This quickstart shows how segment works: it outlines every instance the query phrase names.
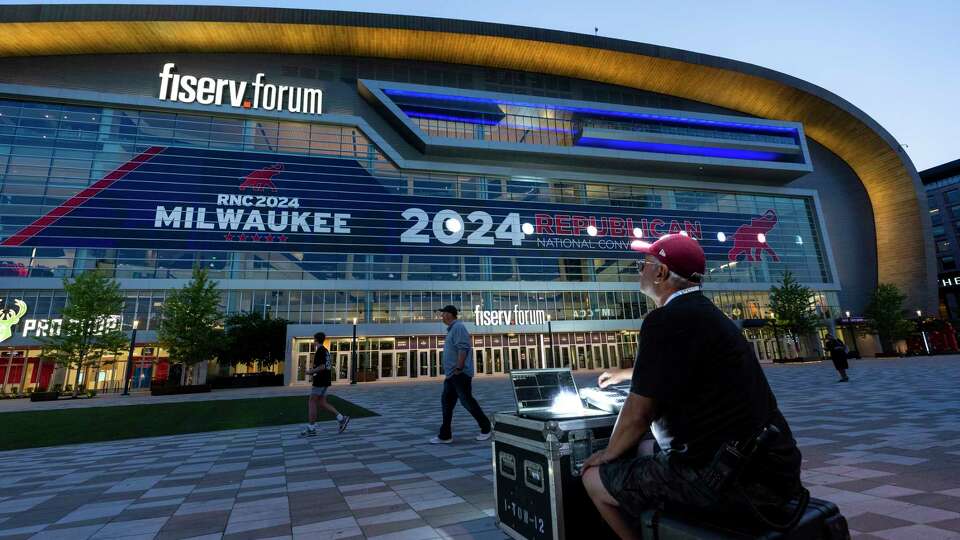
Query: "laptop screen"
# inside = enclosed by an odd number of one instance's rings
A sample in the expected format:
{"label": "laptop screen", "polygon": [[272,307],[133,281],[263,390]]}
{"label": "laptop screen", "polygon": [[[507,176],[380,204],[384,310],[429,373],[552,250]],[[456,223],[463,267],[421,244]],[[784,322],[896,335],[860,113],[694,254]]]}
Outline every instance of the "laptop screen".
{"label": "laptop screen", "polygon": [[527,411],[548,409],[555,405],[555,401],[557,397],[565,394],[579,400],[578,393],[571,369],[558,369],[518,370],[510,372],[511,379],[517,405],[517,412],[521,414]]}

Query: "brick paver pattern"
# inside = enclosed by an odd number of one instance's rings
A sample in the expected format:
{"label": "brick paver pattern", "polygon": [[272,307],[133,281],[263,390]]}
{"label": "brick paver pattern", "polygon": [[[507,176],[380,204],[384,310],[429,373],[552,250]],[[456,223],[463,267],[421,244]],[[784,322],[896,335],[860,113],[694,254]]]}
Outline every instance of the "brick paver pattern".
{"label": "brick paver pattern", "polygon": [[[337,436],[335,422],[324,423],[319,436],[303,440],[296,425],[25,450],[0,453],[0,539],[117,539],[374,538],[378,539],[505,538],[494,526],[490,444],[473,441],[477,426],[461,407],[455,413],[453,445],[426,445],[440,423],[439,380],[335,387],[331,391],[382,415],[353,421],[346,432]],[[804,453],[804,480],[814,495],[837,502],[858,538],[960,538],[960,356],[925,359],[867,360],[854,363],[850,383],[838,384],[829,363],[767,367],[766,372]],[[477,379],[474,392],[487,413],[513,408],[506,378]],[[577,376],[584,383],[597,374]]]}

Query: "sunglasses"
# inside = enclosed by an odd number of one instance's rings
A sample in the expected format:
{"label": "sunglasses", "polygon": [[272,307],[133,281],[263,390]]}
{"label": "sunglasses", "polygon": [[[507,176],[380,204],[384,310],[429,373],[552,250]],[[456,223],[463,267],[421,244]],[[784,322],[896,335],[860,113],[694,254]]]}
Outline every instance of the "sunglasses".
{"label": "sunglasses", "polygon": [[644,259],[640,260],[634,262],[634,265],[638,273],[642,273],[646,265],[658,265],[662,264],[658,261],[652,261]]}

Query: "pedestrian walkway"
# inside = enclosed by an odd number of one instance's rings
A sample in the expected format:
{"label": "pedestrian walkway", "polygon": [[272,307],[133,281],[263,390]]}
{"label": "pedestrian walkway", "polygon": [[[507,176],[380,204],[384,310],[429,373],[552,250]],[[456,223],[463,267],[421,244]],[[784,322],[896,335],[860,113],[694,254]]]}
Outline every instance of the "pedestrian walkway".
{"label": "pedestrian walkway", "polygon": [[[503,539],[494,526],[490,445],[473,441],[476,425],[462,408],[454,414],[454,445],[426,445],[440,424],[440,381],[419,382],[335,387],[333,392],[382,415],[354,420],[346,433],[337,436],[335,423],[324,423],[318,438],[298,439],[299,425],[142,439],[0,453],[0,540],[18,539],[153,538],[251,539],[256,538]],[[850,383],[838,384],[830,364],[770,367],[765,369],[804,454],[804,478],[814,495],[838,502],[858,538],[960,538],[960,386],[960,356],[923,359],[869,360],[854,363]],[[513,407],[505,378],[476,380],[475,395],[488,413]]]}

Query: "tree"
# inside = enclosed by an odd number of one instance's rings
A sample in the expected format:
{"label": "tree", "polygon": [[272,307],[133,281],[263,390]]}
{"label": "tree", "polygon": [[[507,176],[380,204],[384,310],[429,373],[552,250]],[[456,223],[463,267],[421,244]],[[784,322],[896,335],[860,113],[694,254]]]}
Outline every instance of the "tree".
{"label": "tree", "polygon": [[218,353],[221,349],[223,333],[221,329],[222,314],[220,310],[220,295],[215,281],[211,281],[204,269],[195,266],[191,281],[181,288],[170,293],[163,304],[161,321],[158,330],[158,339],[161,345],[166,348],[172,362],[183,364],[189,368],[190,374],[183,373],[182,379],[196,380],[200,378],[193,368],[198,364],[205,366],[207,362],[217,357]]}
{"label": "tree", "polygon": [[231,315],[226,319],[225,330],[225,343],[221,360],[226,360],[234,367],[240,364],[251,365],[256,362],[261,367],[269,367],[284,358],[285,353],[287,321],[283,319],[265,318],[258,310]]}
{"label": "tree", "polygon": [[905,319],[903,305],[906,298],[894,284],[880,284],[873,294],[870,302],[864,311],[864,315],[867,317],[869,326],[879,335],[883,352],[888,353],[893,351],[893,341],[908,337],[913,329],[913,324]]}
{"label": "tree", "polygon": [[800,338],[814,332],[818,326],[819,320],[814,307],[813,296],[811,289],[797,282],[789,270],[784,272],[780,286],[772,286],[770,294],[770,309],[774,316],[774,324],[778,327],[783,329],[793,337],[797,350],[800,351],[799,342]]}
{"label": "tree", "polygon": [[37,338],[42,344],[42,358],[54,360],[60,367],[72,367],[76,369],[73,394],[78,395],[81,374],[84,370],[97,363],[104,354],[115,354],[127,345],[129,339],[116,322],[123,309],[124,299],[117,282],[96,271],[89,271],[81,274],[71,282],[65,278],[63,283],[67,298],[62,314],[62,321],[59,334]]}

